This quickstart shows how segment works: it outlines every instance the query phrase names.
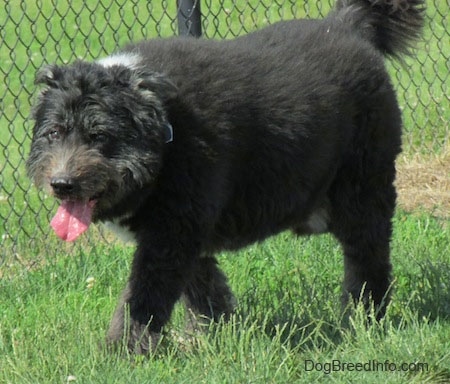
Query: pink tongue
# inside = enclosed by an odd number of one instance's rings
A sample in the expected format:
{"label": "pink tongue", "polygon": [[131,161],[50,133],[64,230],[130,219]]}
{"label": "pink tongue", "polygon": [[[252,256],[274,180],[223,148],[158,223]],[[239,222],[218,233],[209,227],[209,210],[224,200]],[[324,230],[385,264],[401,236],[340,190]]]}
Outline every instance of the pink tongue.
{"label": "pink tongue", "polygon": [[93,208],[95,204],[95,201],[72,201],[64,200],[58,209],[50,224],[56,233],[61,239],[69,242],[74,240],[87,230],[91,222]]}

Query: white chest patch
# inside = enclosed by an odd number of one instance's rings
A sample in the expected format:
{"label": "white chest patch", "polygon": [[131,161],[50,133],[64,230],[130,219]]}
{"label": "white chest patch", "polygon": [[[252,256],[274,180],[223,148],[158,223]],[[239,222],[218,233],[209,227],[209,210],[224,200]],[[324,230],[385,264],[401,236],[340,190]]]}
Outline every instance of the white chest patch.
{"label": "white chest patch", "polygon": [[114,232],[117,237],[122,241],[126,243],[136,243],[136,239],[134,234],[128,227],[121,224],[119,220],[114,220],[112,221],[107,221],[103,223],[104,227],[113,232]]}
{"label": "white chest patch", "polygon": [[328,227],[329,219],[329,215],[327,210],[325,207],[321,207],[312,213],[309,217],[306,224],[312,233],[323,233],[327,231]]}

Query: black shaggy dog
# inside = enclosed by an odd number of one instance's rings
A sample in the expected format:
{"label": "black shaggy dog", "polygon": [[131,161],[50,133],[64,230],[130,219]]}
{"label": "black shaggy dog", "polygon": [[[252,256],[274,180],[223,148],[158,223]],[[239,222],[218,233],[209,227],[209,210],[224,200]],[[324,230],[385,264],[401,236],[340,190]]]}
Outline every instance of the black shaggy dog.
{"label": "black shaggy dog", "polygon": [[401,115],[384,63],[385,56],[399,58],[419,36],[424,17],[423,0],[338,0],[334,11],[323,20],[299,20],[280,23],[232,41],[212,41],[188,38],[157,39],[130,45],[119,53],[93,63],[79,61],[67,66],[48,66],[39,71],[35,82],[45,84],[34,110],[35,126],[27,170],[36,185],[52,192],[62,203],[51,224],[59,237],[73,241],[94,221],[107,222],[134,238],[137,244],[131,274],[111,324],[107,340],[115,343],[125,338],[131,351],[144,354],[154,347],[176,301],[183,297],[189,310],[215,320],[234,311],[234,299],[223,273],[219,269],[213,253],[225,249],[236,249],[288,229],[298,234],[330,232],[342,243],[345,268],[344,297],[361,298],[368,306],[372,299],[380,317],[384,313],[390,282],[389,244],[396,194],[393,184],[395,176],[394,161],[401,148]]}

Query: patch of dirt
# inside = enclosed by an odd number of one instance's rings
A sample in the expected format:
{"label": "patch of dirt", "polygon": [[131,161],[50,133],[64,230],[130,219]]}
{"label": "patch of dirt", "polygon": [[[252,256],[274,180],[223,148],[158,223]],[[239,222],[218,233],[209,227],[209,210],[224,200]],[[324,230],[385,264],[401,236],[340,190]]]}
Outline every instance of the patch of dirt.
{"label": "patch of dirt", "polygon": [[397,162],[397,178],[396,183],[398,195],[398,203],[399,207],[407,211],[420,210],[425,210],[438,217],[446,219],[450,219],[450,146],[447,146],[441,155],[431,155],[427,156],[419,155],[412,156],[404,155],[400,156]]}

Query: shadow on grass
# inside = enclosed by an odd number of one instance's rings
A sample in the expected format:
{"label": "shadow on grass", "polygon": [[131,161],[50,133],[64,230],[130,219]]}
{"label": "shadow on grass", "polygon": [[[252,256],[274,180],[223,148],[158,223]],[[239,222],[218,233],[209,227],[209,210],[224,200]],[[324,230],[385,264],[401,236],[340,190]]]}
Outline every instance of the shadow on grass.
{"label": "shadow on grass", "polygon": [[[253,323],[269,337],[276,337],[281,332],[280,341],[293,347],[306,348],[305,349],[335,346],[339,345],[353,330],[349,320],[349,314],[364,327],[370,327],[371,321],[365,314],[364,309],[359,307],[345,314],[340,302],[340,292],[327,286],[315,289],[313,284],[305,280],[302,289],[289,287],[287,283],[280,283],[276,290],[260,288],[250,290],[240,297],[236,317],[239,324]],[[450,321],[450,263],[424,261],[417,264],[417,268],[399,277],[395,283],[391,303],[385,319],[376,326],[383,335],[387,325],[390,329],[404,329],[421,322]]]}
{"label": "shadow on grass", "polygon": [[342,340],[342,330],[346,323],[344,316],[341,310],[340,293],[329,291],[325,294],[317,291],[311,286],[300,293],[297,289],[293,290],[286,286],[280,285],[276,290],[270,289],[265,290],[259,288],[245,293],[239,300],[239,307],[235,316],[244,323],[247,318],[256,323],[267,336],[272,337],[278,335],[283,343],[287,342],[290,346],[317,347],[323,344],[339,344]]}
{"label": "shadow on grass", "polygon": [[396,283],[396,289],[397,293],[395,299],[399,300],[412,310],[416,314],[418,319],[426,318],[432,321],[438,319],[450,320],[450,263],[438,261],[432,261],[425,260],[416,263],[416,268],[410,272],[405,272],[399,277]]}

